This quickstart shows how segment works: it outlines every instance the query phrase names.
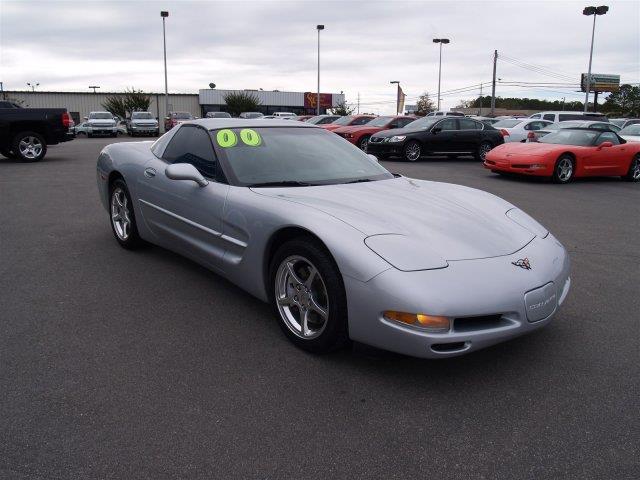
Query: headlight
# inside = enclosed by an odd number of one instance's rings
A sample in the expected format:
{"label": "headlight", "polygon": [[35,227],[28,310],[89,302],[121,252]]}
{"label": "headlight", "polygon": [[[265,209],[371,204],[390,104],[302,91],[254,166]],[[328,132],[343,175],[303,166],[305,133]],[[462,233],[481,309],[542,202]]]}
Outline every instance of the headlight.
{"label": "headlight", "polygon": [[537,236],[542,238],[546,238],[549,233],[547,229],[534,219],[523,211],[517,208],[514,208],[506,212],[506,216],[522,227],[526,229]]}
{"label": "headlight", "polygon": [[405,140],[406,138],[407,137],[403,135],[399,135],[397,136],[392,136],[389,140],[389,142],[401,142]]}

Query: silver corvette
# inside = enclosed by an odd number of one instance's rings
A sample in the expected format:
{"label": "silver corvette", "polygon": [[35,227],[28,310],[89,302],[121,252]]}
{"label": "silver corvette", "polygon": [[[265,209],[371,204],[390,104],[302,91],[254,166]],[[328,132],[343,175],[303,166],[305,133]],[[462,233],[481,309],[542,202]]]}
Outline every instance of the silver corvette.
{"label": "silver corvette", "polygon": [[251,294],[271,304],[284,333],[299,347],[315,352],[329,351],[352,340],[408,355],[431,358],[461,355],[535,330],[549,323],[566,297],[570,287],[569,258],[563,246],[545,228],[521,210],[491,194],[462,186],[412,179],[389,173],[374,159],[335,134],[306,123],[276,120],[203,119],[181,124],[154,142],[112,143],[100,153],[97,164],[97,184],[116,240],[127,249],[148,242],[178,252],[222,275]]}

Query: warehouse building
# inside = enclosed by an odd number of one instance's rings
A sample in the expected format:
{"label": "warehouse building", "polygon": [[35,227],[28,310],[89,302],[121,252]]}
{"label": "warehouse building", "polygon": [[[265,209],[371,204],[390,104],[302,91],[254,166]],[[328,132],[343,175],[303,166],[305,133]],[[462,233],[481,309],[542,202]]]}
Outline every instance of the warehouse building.
{"label": "warehouse building", "polygon": [[[257,110],[265,114],[283,111],[287,111],[299,114],[307,113],[312,114],[316,113],[317,94],[312,92],[296,92],[249,90],[229,90],[203,89],[197,94],[188,93],[182,94],[173,93],[168,95],[169,111],[188,112],[197,117],[204,117],[208,111],[226,111],[227,107],[224,98],[229,93],[245,92],[253,94],[261,104]],[[92,111],[99,111],[104,110],[103,104],[109,96],[121,96],[124,92],[60,92],[38,91],[3,91],[0,96],[3,100],[7,100],[15,102],[26,108],[66,108],[77,124]],[[151,98],[149,111],[162,120],[166,115],[164,93],[147,93]],[[320,93],[320,109],[322,113],[344,101],[344,94]]]}

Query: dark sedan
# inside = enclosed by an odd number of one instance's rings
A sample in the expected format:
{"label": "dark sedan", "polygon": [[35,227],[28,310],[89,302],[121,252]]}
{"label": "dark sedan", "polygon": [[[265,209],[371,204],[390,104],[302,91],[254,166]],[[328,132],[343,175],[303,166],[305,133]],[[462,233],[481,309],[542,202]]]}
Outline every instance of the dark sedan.
{"label": "dark sedan", "polygon": [[500,132],[492,127],[470,118],[444,117],[424,117],[409,124],[404,128],[385,131],[372,135],[368,144],[367,151],[379,158],[383,159],[393,156],[399,156],[408,161],[415,161],[424,155],[430,155],[445,154],[451,157],[472,154],[479,160],[483,161],[487,153],[494,147],[504,142]]}

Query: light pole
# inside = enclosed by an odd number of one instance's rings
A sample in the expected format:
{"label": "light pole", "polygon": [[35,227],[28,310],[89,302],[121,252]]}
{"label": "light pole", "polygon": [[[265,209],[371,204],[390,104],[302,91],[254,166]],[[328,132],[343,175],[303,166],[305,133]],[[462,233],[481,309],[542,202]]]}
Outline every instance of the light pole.
{"label": "light pole", "polygon": [[164,67],[165,89],[165,116],[169,115],[169,105],[168,94],[167,71],[166,48],[166,39],[165,20],[169,15],[169,11],[161,11],[160,13],[162,18],[163,26],[163,38],[164,60]]}
{"label": "light pole", "polygon": [[399,115],[399,100],[400,82],[398,81],[390,81],[390,84],[397,84],[396,101],[396,115]]}
{"label": "light pole", "polygon": [[93,93],[96,93],[96,89],[99,89],[100,87],[101,86],[97,86],[93,85],[95,86],[90,86],[87,88],[93,89]]}
{"label": "light pole", "polygon": [[438,100],[437,109],[440,110],[441,98],[440,99],[441,83],[441,76],[442,54],[442,45],[450,43],[450,40],[445,38],[437,38],[433,39],[433,43],[439,43],[439,66],[438,89]]}
{"label": "light pole", "polygon": [[592,7],[594,6],[585,7],[582,12],[584,16],[589,16],[593,15],[593,23],[592,32],[590,53],[588,71],[586,81],[586,91],[584,108],[584,112],[587,112],[590,86],[591,80],[591,73],[593,50],[595,29],[596,17],[599,15],[605,15],[610,7],[602,5],[604,6]]}
{"label": "light pole", "polygon": [[325,26],[320,24],[316,26],[318,35],[317,46],[317,110],[316,114],[320,116],[320,30],[324,30]]}
{"label": "light pole", "polygon": [[32,90],[32,92],[36,90],[34,89],[39,86],[39,82],[36,82],[33,84],[29,82],[27,82],[27,84]]}

